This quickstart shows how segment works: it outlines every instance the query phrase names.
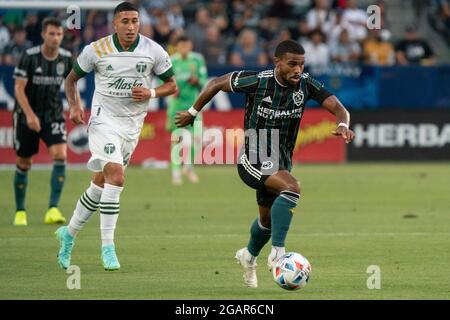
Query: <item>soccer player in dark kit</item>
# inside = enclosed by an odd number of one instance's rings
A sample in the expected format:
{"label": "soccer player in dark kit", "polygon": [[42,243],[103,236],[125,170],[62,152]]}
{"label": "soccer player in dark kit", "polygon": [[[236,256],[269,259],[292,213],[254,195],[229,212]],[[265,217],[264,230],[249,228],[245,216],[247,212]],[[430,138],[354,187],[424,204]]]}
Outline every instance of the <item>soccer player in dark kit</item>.
{"label": "soccer player in dark kit", "polygon": [[[256,259],[264,245],[272,238],[272,249],[267,262],[270,271],[278,259],[285,254],[285,241],[294,211],[300,196],[299,182],[290,173],[292,166],[292,156],[306,101],[310,99],[315,100],[336,117],[337,126],[333,134],[340,136],[348,143],[354,139],[355,133],[349,129],[350,115],[338,99],[324,88],[322,84],[303,72],[305,63],[305,50],[299,43],[288,39],[278,44],[275,51],[275,68],[261,72],[247,71],[235,71],[212,80],[202,92],[189,110],[177,114],[176,125],[180,127],[192,124],[197,114],[212,97],[221,90],[227,92],[244,92],[246,96],[244,127],[246,134],[245,143],[238,162],[238,171],[241,178],[247,185],[256,190],[256,196],[259,209],[259,216],[253,223],[250,230],[250,239],[247,246],[237,251],[235,257],[244,269],[244,278],[246,286],[257,288]],[[266,152],[271,155],[269,160],[262,159]]]}
{"label": "soccer player in dark kit", "polygon": [[13,115],[14,137],[14,146],[17,156],[14,183],[16,210],[14,225],[19,226],[27,226],[27,217],[25,207],[25,198],[28,181],[27,174],[32,164],[32,156],[38,153],[40,138],[44,141],[51,157],[54,161],[50,184],[50,197],[48,210],[44,219],[45,224],[64,223],[65,219],[58,208],[58,204],[65,180],[65,164],[67,151],[66,142],[66,129],[62,103],[60,97],[60,90],[62,82],[72,68],[72,56],[70,52],[60,47],[63,37],[63,28],[61,23],[58,19],[50,17],[43,20],[42,29],[43,44],[29,49],[24,52],[14,71],[16,101]]}

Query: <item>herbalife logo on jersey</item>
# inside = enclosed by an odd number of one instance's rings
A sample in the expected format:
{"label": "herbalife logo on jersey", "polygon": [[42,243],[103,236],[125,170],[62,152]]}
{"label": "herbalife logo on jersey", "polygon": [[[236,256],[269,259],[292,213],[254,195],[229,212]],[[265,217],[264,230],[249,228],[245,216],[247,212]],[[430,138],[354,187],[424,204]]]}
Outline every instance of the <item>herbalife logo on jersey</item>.
{"label": "herbalife logo on jersey", "polygon": [[143,83],[138,81],[135,79],[133,82],[129,81],[127,83],[126,79],[122,78],[119,78],[113,82],[109,83],[108,84],[108,88],[113,88],[119,90],[127,89],[131,89],[133,87],[139,87],[143,86]]}

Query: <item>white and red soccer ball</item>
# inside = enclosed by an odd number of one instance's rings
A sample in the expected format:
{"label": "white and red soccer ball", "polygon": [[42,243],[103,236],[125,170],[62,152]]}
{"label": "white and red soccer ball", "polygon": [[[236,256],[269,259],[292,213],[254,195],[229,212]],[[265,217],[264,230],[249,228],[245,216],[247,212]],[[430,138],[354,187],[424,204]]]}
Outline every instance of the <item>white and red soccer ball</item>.
{"label": "white and red soccer ball", "polygon": [[277,260],[276,264],[272,270],[274,279],[277,284],[282,288],[288,290],[297,290],[303,287],[308,283],[311,273],[311,265],[307,259],[299,253],[293,252],[288,252]]}

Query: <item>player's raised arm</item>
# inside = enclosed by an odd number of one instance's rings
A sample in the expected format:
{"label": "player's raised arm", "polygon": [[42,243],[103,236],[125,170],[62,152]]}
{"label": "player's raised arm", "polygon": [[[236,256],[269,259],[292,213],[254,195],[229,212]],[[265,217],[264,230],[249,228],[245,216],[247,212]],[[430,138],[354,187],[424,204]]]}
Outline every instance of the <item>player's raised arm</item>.
{"label": "player's raised arm", "polygon": [[334,135],[342,136],[346,143],[351,142],[355,137],[355,133],[349,129],[350,123],[350,114],[338,99],[335,95],[331,95],[322,102],[322,106],[330,112],[336,116],[337,127],[335,131],[332,131]]}
{"label": "player's raised arm", "polygon": [[83,108],[81,104],[81,100],[78,88],[77,87],[77,81],[81,78],[73,69],[69,74],[66,78],[64,84],[64,88],[67,100],[69,105],[70,111],[70,119],[73,123],[78,124],[84,124],[84,112]]}
{"label": "player's raised arm", "polygon": [[192,124],[197,114],[219,91],[233,92],[230,84],[232,76],[234,72],[232,72],[221,76],[210,81],[202,91],[192,107],[187,111],[177,112],[175,119],[175,123],[177,127],[183,127]]}

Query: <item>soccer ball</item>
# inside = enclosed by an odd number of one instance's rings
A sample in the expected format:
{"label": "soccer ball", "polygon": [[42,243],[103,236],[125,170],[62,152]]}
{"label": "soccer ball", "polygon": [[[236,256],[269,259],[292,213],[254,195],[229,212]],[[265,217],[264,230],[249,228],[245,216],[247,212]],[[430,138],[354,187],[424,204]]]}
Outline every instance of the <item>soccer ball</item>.
{"label": "soccer ball", "polygon": [[275,282],[282,288],[288,290],[297,290],[303,287],[308,283],[311,273],[311,266],[309,262],[305,257],[298,253],[294,252],[289,252],[284,255],[278,259],[272,271]]}

